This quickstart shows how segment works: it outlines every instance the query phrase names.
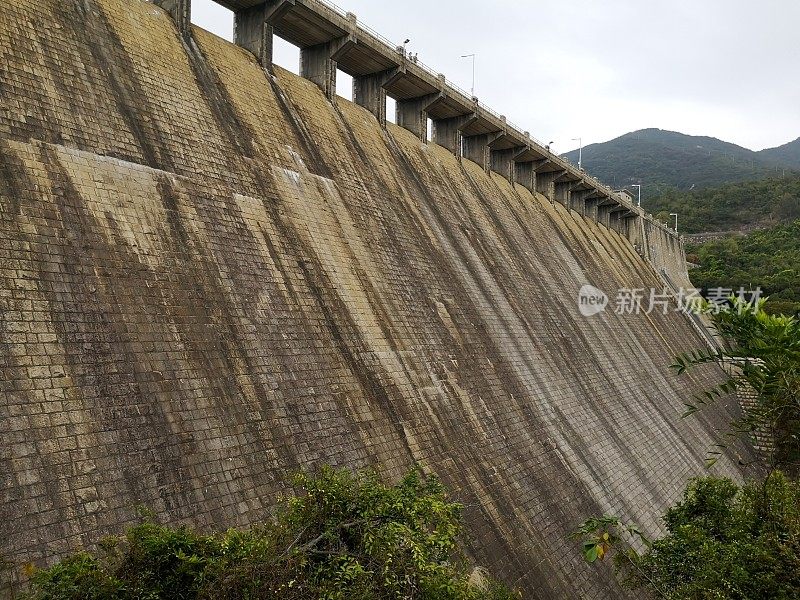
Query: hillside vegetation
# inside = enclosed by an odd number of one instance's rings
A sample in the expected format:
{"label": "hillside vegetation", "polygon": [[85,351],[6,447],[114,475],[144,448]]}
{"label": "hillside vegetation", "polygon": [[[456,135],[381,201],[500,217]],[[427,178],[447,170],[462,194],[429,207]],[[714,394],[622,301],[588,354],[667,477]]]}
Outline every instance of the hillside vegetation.
{"label": "hillside vegetation", "polygon": [[689,191],[670,190],[656,197],[643,199],[643,208],[667,222],[669,213],[678,213],[681,233],[688,233],[745,230],[790,222],[800,217],[800,174],[791,176],[730,184],[712,188]]}
{"label": "hillside vegetation", "polygon": [[766,159],[774,161],[796,169],[800,169],[800,138],[781,146],[760,151],[759,154]]}
{"label": "hillside vegetation", "polygon": [[[656,129],[647,129],[629,133],[604,143],[589,145],[583,149],[583,167],[591,174],[616,188],[642,183],[645,198],[671,188],[686,190],[717,186],[728,183],[760,179],[783,174],[784,170],[800,169],[800,140],[772,149],[756,152],[712,137],[694,136]],[[578,151],[573,151],[564,155],[574,163],[578,162]]]}
{"label": "hillside vegetation", "polygon": [[702,265],[690,273],[693,284],[701,289],[726,288],[738,290],[741,285],[747,288],[760,286],[765,294],[770,297],[765,308],[768,312],[788,314],[800,314],[800,219],[792,223],[754,232],[744,237],[730,237],[687,248],[688,260]]}

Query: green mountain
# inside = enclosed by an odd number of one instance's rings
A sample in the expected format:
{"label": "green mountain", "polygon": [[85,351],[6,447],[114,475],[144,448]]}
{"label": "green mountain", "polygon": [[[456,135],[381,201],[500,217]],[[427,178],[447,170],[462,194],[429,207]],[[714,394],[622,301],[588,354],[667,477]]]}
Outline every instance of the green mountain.
{"label": "green mountain", "polygon": [[800,219],[800,174],[791,173],[781,177],[734,183],[716,187],[683,191],[672,188],[654,197],[644,197],[642,204],[644,208],[664,221],[669,220],[669,213],[678,213],[681,233],[741,231],[763,228]]}
{"label": "green mountain", "polygon": [[[657,129],[646,129],[626,134],[608,142],[590,145],[583,148],[583,167],[590,173],[613,187],[621,188],[636,183],[643,183],[643,196],[653,195],[670,188],[685,190],[715,186],[727,183],[761,179],[782,174],[785,169],[800,168],[800,161],[796,160],[800,149],[800,142],[794,142],[778,148],[757,152],[712,137],[694,136]],[[564,155],[575,164],[578,160],[578,150]]]}
{"label": "green mountain", "polygon": [[[583,147],[583,167],[591,174],[617,188],[643,183],[642,206],[665,222],[671,222],[670,213],[678,213],[680,230],[684,233],[734,232],[697,245],[689,241],[687,259],[701,266],[690,273],[693,283],[703,289],[760,286],[771,298],[767,306],[772,312],[797,313],[800,309],[800,138],[785,145],[757,152],[710,137],[691,136],[654,128],[629,133],[611,141]],[[578,162],[578,151],[565,154],[574,164]],[[694,240],[708,239],[712,236],[700,236]]]}
{"label": "green mountain", "polygon": [[790,168],[796,169],[800,169],[800,138],[778,147],[764,150],[757,153],[763,158],[778,163],[783,164]]}

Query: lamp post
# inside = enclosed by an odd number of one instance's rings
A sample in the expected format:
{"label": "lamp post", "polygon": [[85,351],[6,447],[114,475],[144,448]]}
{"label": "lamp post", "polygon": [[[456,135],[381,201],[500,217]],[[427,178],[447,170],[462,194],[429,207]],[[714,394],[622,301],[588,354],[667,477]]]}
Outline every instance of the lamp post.
{"label": "lamp post", "polygon": [[677,234],[678,230],[678,214],[676,213],[670,213],[670,216],[675,218],[675,224],[674,229]]}
{"label": "lamp post", "polygon": [[407,38],[404,42],[403,45],[403,56],[406,57],[407,55],[407,51],[406,53],[407,47],[411,40]]}
{"label": "lamp post", "polygon": [[638,206],[641,206],[641,191],[642,185],[640,184],[632,184],[631,187],[639,188],[638,189]]}
{"label": "lamp post", "polygon": [[474,99],[475,95],[475,79],[476,57],[476,53],[471,53],[473,54],[462,55],[461,58],[472,58],[472,81],[471,94]]}
{"label": "lamp post", "polygon": [[579,155],[578,164],[579,170],[582,170],[582,139],[583,138],[580,137],[576,138],[572,138],[572,141],[579,141]]}

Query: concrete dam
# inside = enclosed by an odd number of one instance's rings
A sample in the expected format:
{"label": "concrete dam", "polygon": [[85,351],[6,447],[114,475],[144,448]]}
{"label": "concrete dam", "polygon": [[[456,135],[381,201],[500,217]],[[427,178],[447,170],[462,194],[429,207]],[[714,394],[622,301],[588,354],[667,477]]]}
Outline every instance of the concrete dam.
{"label": "concrete dam", "polygon": [[[734,404],[682,421],[682,401],[721,378],[713,368],[677,378],[668,367],[675,355],[706,343],[691,322],[676,310],[619,314],[612,308],[616,290],[688,286],[682,241],[639,208],[556,155],[502,117],[361,27],[356,18],[314,0],[224,0],[236,14],[235,45],[191,25],[188,0],[5,0],[0,15],[0,554],[18,563],[48,564],[136,521],[136,506],[148,506],[164,521],[213,530],[250,525],[268,517],[290,471],[324,465],[376,468],[391,481],[417,462],[440,476],[464,506],[470,558],[533,599],[625,598],[609,569],[585,565],[571,533],[587,516],[615,513],[657,534],[664,509],[676,501],[689,477],[703,473],[705,453]],[[301,77],[271,64],[274,34],[301,46]],[[589,284],[612,298],[607,311],[589,318],[580,312],[577,293]],[[354,76],[354,102],[334,97],[337,69]],[[714,472],[740,478],[737,459],[725,455]],[[386,120],[386,95],[397,101],[397,125]]]}

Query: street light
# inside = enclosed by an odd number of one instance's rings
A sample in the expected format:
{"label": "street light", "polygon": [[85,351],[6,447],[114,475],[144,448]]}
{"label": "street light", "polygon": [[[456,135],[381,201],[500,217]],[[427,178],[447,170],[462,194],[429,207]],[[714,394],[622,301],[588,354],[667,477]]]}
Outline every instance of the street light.
{"label": "street light", "polygon": [[678,214],[676,213],[670,213],[671,218],[672,217],[675,217],[675,225],[674,229],[677,234],[678,230]]}
{"label": "street light", "polygon": [[578,164],[579,170],[582,170],[582,138],[578,137],[579,138],[572,138],[572,141],[579,141],[579,155]]}
{"label": "street light", "polygon": [[471,94],[474,99],[475,95],[475,74],[476,54],[474,53],[472,54],[462,55],[461,58],[472,58],[472,83]]}
{"label": "street light", "polygon": [[405,58],[406,54],[406,48],[407,44],[409,44],[411,40],[406,38],[403,44],[403,55]]}
{"label": "street light", "polygon": [[639,188],[638,189],[638,206],[641,206],[641,191],[642,185],[640,184],[632,184],[631,187]]}

